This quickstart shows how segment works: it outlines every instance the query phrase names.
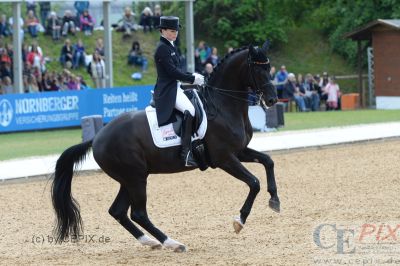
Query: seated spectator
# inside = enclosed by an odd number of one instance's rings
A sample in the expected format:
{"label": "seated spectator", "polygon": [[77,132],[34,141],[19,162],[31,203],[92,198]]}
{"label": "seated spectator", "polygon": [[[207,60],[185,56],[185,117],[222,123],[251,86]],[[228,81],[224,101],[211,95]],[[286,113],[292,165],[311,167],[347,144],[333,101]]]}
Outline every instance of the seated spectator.
{"label": "seated spectator", "polygon": [[85,90],[90,89],[90,88],[84,80],[83,76],[79,75],[77,76],[80,88],[80,90]]}
{"label": "seated spectator", "polygon": [[96,41],[95,48],[95,52],[98,52],[103,59],[105,55],[105,53],[103,40],[102,38],[98,38]]}
{"label": "seated spectator", "polygon": [[26,26],[27,24],[27,29],[32,38],[36,38],[38,34],[39,21],[38,18],[36,18],[32,10],[31,9],[28,13],[27,17],[25,21]]}
{"label": "seated spectator", "polygon": [[286,70],[286,69],[285,65],[282,65],[279,71],[277,72],[276,77],[276,87],[279,100],[280,99],[284,98],[282,94],[288,77],[288,73]]}
{"label": "seated spectator", "polygon": [[139,42],[135,41],[132,44],[132,46],[128,56],[128,64],[130,65],[134,65],[142,67],[142,71],[144,72],[147,71],[148,63],[147,59],[143,55]]}
{"label": "seated spectator", "polygon": [[85,59],[86,55],[85,48],[81,39],[78,39],[78,42],[74,45],[73,52],[73,63],[72,68],[77,69],[80,65],[85,66]]}
{"label": "seated spectator", "polygon": [[0,61],[0,79],[4,79],[5,77],[9,77],[12,81],[13,74],[11,66],[11,63],[2,61],[1,63]]}
{"label": "seated spectator", "polygon": [[212,64],[211,63],[207,63],[205,66],[204,71],[201,73],[205,76],[204,77],[208,79],[213,71],[213,67],[214,68]]}
{"label": "seated spectator", "polygon": [[8,23],[6,19],[6,15],[2,14],[0,17],[0,36],[2,36],[6,37],[10,35],[11,35],[10,25]]}
{"label": "seated spectator", "polygon": [[[24,32],[23,28],[24,24],[24,21],[21,17],[20,20],[20,38],[23,39],[24,39]],[[12,35],[13,33],[13,19],[12,15],[9,19],[10,31]]]}
{"label": "seated spectator", "polygon": [[336,77],[330,77],[328,83],[323,90],[323,95],[327,95],[327,101],[326,99],[327,106],[327,110],[337,110],[338,108],[338,104],[340,97],[340,89],[338,84],[336,83],[335,78]]}
{"label": "seated spectator", "polygon": [[74,52],[73,47],[71,44],[70,38],[69,40],[68,37],[65,41],[65,43],[61,50],[60,61],[63,67],[70,68],[72,67],[73,63],[73,56]]}
{"label": "seated spectator", "polygon": [[318,84],[314,78],[311,74],[306,74],[306,79],[304,85],[305,94],[306,106],[313,111],[318,111],[319,109],[320,101],[319,94],[320,88]]}
{"label": "seated spectator", "polygon": [[80,28],[82,32],[84,32],[85,36],[92,35],[94,27],[95,21],[86,9],[80,17]]}
{"label": "seated spectator", "polygon": [[25,90],[23,90],[27,93],[38,93],[39,91],[38,83],[37,82],[35,76],[31,75],[24,80],[25,86]]}
{"label": "seated spectator", "polygon": [[145,7],[141,14],[140,20],[139,24],[143,27],[143,31],[146,33],[148,31],[152,31],[152,20],[153,14],[150,8],[151,7]]}
{"label": "seated spectator", "polygon": [[12,81],[10,77],[9,76],[5,76],[2,80],[2,90],[3,94],[10,94],[14,93]]}
{"label": "seated spectator", "polygon": [[293,73],[289,73],[287,81],[282,92],[282,98],[286,99],[290,99],[295,101],[300,111],[302,112],[306,111],[305,103],[304,98],[301,94],[299,87],[297,86],[296,79],[295,75]]}
{"label": "seated spectator", "polygon": [[208,59],[207,62],[211,63],[214,67],[218,64],[219,60],[218,51],[216,47],[213,47],[212,50],[211,54]]}
{"label": "seated spectator", "polygon": [[[326,86],[329,82],[329,76],[327,72],[323,72],[322,78],[320,79],[319,84],[320,89],[321,87],[321,92],[323,91]],[[321,101],[326,102],[328,95],[326,94],[321,93],[320,96]]]}
{"label": "seated spectator", "polygon": [[75,26],[74,17],[71,11],[70,10],[66,10],[64,13],[64,15],[62,21],[62,36],[66,37],[68,33],[70,33],[74,36],[76,31]]}
{"label": "seated spectator", "polygon": [[135,14],[132,12],[130,7],[126,7],[124,11],[124,15],[123,16],[118,22],[119,23],[123,22],[122,23],[117,29],[118,32],[125,32],[127,36],[128,35],[131,35],[131,31],[136,31],[137,27],[137,25],[135,21]]}
{"label": "seated spectator", "polygon": [[43,91],[58,91],[59,89],[58,81],[57,78],[57,74],[54,72],[45,72],[42,83],[43,83]]}
{"label": "seated spectator", "polygon": [[80,90],[80,84],[78,80],[77,76],[73,75],[73,74],[69,72],[66,74],[67,78],[67,83],[66,85],[68,90]]}
{"label": "seated spectator", "polygon": [[76,19],[77,25],[75,25],[81,27],[80,23],[80,20],[81,16],[84,12],[85,10],[89,10],[90,3],[88,2],[90,1],[75,1],[74,6],[74,7],[76,11]]}
{"label": "seated spectator", "polygon": [[47,20],[46,30],[46,34],[47,34],[51,35],[53,40],[59,40],[61,36],[61,29],[62,23],[61,18],[58,17],[56,13],[57,12],[52,11],[49,16]]}
{"label": "seated spectator", "polygon": [[156,4],[154,8],[154,14],[152,18],[152,22],[153,28],[157,28],[160,24],[160,17],[163,16],[162,11],[161,13],[161,8],[159,4]]}
{"label": "seated spectator", "polygon": [[91,76],[96,87],[97,88],[105,88],[105,66],[104,62],[99,53],[95,52],[93,56],[92,60],[90,64],[90,70]]}

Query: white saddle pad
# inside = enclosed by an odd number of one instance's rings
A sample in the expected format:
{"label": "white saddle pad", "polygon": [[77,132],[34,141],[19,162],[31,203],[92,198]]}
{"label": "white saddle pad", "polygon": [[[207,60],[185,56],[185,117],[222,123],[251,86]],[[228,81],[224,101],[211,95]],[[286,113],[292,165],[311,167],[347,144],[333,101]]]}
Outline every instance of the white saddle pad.
{"label": "white saddle pad", "polygon": [[[148,105],[145,109],[147,118],[149,125],[154,144],[160,148],[165,148],[173,146],[177,146],[181,144],[181,140],[180,136],[176,135],[175,131],[174,131],[172,123],[161,127],[159,128],[156,113],[156,109]],[[195,137],[192,136],[192,141],[198,139],[203,139],[205,135],[207,128],[207,119],[206,114],[204,110],[202,102],[199,100],[200,104],[203,114],[203,118],[199,128]],[[195,96],[199,98],[196,92],[194,90]]]}

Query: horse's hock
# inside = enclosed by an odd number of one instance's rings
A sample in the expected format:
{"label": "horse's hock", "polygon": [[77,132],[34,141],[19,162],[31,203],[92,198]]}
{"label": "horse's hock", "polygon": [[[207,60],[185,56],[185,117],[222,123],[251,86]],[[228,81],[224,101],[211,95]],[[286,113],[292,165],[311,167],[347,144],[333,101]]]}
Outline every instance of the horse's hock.
{"label": "horse's hock", "polygon": [[100,115],[93,115],[89,116],[85,116],[81,118],[82,136],[82,142],[88,141],[93,139],[94,137],[100,130],[103,126],[103,117]]}

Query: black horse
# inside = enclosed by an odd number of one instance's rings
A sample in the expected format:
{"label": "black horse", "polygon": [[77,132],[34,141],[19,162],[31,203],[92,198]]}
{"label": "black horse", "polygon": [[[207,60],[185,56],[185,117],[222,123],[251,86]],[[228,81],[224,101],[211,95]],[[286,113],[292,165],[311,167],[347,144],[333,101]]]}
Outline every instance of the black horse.
{"label": "black horse", "polygon": [[[94,139],[71,147],[64,151],[57,162],[52,187],[52,200],[57,218],[55,233],[59,241],[71,235],[81,234],[82,223],[78,205],[71,195],[71,182],[75,165],[83,161],[91,147],[95,160],[104,172],[120,183],[120,190],[108,212],[142,244],[155,248],[167,247],[177,251],[186,251],[184,245],[168,237],[149,220],[146,208],[146,187],[149,174],[158,173],[172,173],[193,170],[184,166],[180,159],[180,146],[159,149],[153,143],[145,111],[125,113],[114,119],[99,132]],[[269,201],[269,207],[279,213],[280,206],[274,174],[274,163],[269,155],[247,148],[253,134],[248,115],[248,93],[254,91],[264,105],[271,106],[277,102],[276,91],[270,80],[270,64],[266,52],[268,44],[266,43],[260,48],[251,46],[238,49],[225,56],[200,92],[203,96],[208,113],[208,127],[204,140],[209,165],[214,168],[218,167],[247,184],[250,190],[238,217],[234,221],[234,228],[237,234],[241,230],[251,210],[254,201],[260,189],[259,180],[244,167],[242,162],[260,162],[266,169],[268,188],[271,197]],[[156,238],[156,240],[143,233],[136,224],[140,226]],[[126,215],[131,206],[130,218]]]}

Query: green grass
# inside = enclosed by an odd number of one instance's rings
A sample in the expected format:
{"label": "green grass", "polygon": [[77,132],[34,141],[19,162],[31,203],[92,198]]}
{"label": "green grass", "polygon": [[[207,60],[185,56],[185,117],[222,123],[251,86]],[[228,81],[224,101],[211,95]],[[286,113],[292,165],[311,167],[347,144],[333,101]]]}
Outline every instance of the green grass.
{"label": "green grass", "polygon": [[[63,130],[57,130],[4,134],[0,134],[0,143],[2,143],[2,148],[0,151],[0,160],[4,160],[16,158],[54,154],[59,154],[67,148],[81,142],[81,129],[65,129]],[[400,110],[362,110],[358,111],[319,112],[297,113],[285,113],[285,127],[278,130],[280,131],[307,129],[329,127],[351,125],[373,123],[395,121],[400,121]]]}

